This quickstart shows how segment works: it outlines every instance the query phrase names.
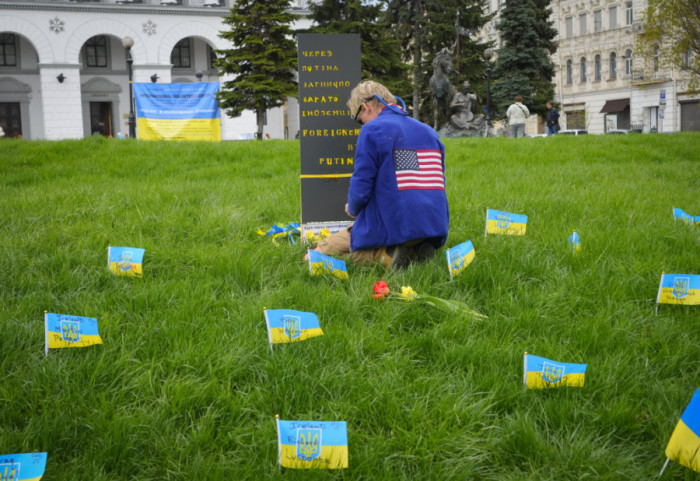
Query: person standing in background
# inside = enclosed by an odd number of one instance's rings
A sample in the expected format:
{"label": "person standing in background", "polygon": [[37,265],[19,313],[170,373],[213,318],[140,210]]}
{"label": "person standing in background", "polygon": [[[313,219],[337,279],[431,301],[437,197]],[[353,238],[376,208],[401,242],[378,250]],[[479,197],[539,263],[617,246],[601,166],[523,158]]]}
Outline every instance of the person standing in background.
{"label": "person standing in background", "polygon": [[546,104],[548,111],[547,119],[548,135],[555,135],[560,129],[558,120],[560,116],[556,108],[555,109],[550,101]]}
{"label": "person standing in background", "polygon": [[515,138],[525,137],[525,128],[526,120],[530,113],[527,107],[522,104],[522,97],[518,95],[515,98],[515,103],[509,106],[506,115],[507,115],[509,130],[509,137]]}

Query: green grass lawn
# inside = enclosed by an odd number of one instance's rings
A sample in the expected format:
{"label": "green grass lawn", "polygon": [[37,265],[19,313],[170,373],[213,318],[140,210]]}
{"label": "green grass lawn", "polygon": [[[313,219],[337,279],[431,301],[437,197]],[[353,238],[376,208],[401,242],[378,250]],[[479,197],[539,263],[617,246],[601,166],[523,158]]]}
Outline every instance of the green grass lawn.
{"label": "green grass lawn", "polygon": [[[295,141],[208,143],[153,143],[100,139],[54,142],[0,141],[0,454],[48,451],[45,480],[221,480],[296,479],[635,480],[655,478],[665,461],[664,448],[679,417],[700,382],[700,306],[663,306],[655,317],[655,301],[661,272],[700,274],[700,228],[673,221],[672,206],[700,216],[700,135],[694,134],[447,140],[447,181],[451,218],[447,247],[471,239],[477,252],[473,264],[450,282],[443,249],[429,262],[397,273],[348,263],[349,281],[310,276],[302,243],[274,245],[255,230],[300,219],[299,144]],[[295,471],[278,469],[275,413],[286,419],[348,422],[350,469],[337,471]],[[522,385],[524,351],[559,361],[589,364],[583,389],[527,390]],[[104,345],[44,352],[44,311],[97,318]],[[271,356],[262,308],[315,311],[325,336],[277,347]],[[373,283],[383,279],[394,289],[410,284],[417,292],[464,301],[490,318],[483,321],[452,317],[422,305],[371,301]],[[107,244],[146,248],[143,279],[116,277],[107,271]],[[529,215],[526,237],[484,236],[486,207]],[[699,480],[700,475],[672,462],[662,479]],[[574,228],[581,235],[582,255],[573,258],[566,240]]]}

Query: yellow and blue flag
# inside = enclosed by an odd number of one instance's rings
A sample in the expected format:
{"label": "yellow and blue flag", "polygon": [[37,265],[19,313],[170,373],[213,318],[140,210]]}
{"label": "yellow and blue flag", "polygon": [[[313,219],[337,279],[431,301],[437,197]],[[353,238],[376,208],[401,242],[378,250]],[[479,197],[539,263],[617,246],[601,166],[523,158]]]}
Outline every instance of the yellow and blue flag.
{"label": "yellow and blue flag", "polygon": [[700,275],[684,274],[670,274],[662,273],[657,299],[657,304],[671,304],[694,305],[700,304]]}
{"label": "yellow and blue flag", "polygon": [[446,250],[446,255],[448,267],[451,279],[453,278],[461,272],[474,260],[475,252],[473,244],[471,240],[466,241]]}
{"label": "yellow and blue flag", "polygon": [[486,231],[485,235],[489,233],[493,234],[514,235],[525,235],[526,231],[528,217],[526,215],[510,213],[491,209],[487,209],[486,227]]}
{"label": "yellow and blue flag", "polygon": [[0,481],[39,481],[42,477],[44,473],[47,459],[47,453],[25,453],[23,454],[14,454],[0,455]]}
{"label": "yellow and blue flag", "polygon": [[326,255],[322,254],[315,250],[309,248],[308,253],[309,266],[312,277],[313,275],[330,274],[341,279],[348,279],[349,277],[345,262]]}
{"label": "yellow and blue flag", "polygon": [[546,388],[567,386],[574,387],[583,387],[584,383],[587,364],[562,363],[525,353],[524,358],[524,384],[529,388]]}
{"label": "yellow and blue flag", "polygon": [[688,214],[680,208],[673,208],[674,220],[678,220],[679,219],[689,226],[693,226],[696,223],[700,223],[700,216],[696,216],[694,217]]}
{"label": "yellow and blue flag", "polygon": [[700,472],[700,389],[697,388],[690,402],[681,416],[672,434],[665,451],[666,457],[697,472]]}
{"label": "yellow and blue flag", "polygon": [[287,237],[291,240],[292,244],[296,244],[295,243],[293,235],[295,234],[300,235],[301,231],[300,223],[291,222],[285,226],[281,226],[274,223],[267,232],[264,232],[260,229],[258,229],[257,233],[262,236],[271,237],[274,244],[277,245],[276,239],[282,237]]}
{"label": "yellow and blue flag", "polygon": [[295,342],[323,335],[317,315],[313,313],[287,309],[281,309],[271,310],[265,309],[264,311],[271,349],[273,344]]}
{"label": "yellow and blue flag", "polygon": [[143,270],[142,266],[145,250],[140,248],[120,247],[108,246],[108,264],[110,272],[116,275],[122,275],[136,277],[143,277]]}
{"label": "yellow and blue flag", "polygon": [[580,238],[577,232],[573,231],[572,235],[570,236],[568,240],[570,245],[572,249],[573,254],[576,255],[581,251],[581,247]]}
{"label": "yellow and blue flag", "polygon": [[47,355],[50,348],[65,348],[84,347],[103,343],[98,331],[98,326],[97,319],[77,316],[51,313],[45,312],[45,352]]}
{"label": "yellow and blue flag", "polygon": [[278,458],[280,466],[287,468],[300,469],[339,469],[348,467],[348,446],[346,422],[284,421],[277,418],[278,440]]}

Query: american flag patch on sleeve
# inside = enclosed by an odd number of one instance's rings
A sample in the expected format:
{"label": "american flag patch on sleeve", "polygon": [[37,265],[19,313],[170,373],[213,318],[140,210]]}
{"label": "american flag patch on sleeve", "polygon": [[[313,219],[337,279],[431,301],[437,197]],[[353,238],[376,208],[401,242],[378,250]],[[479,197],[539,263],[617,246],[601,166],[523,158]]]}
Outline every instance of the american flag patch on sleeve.
{"label": "american flag patch on sleeve", "polygon": [[413,189],[422,190],[445,190],[444,176],[442,166],[442,151],[436,150],[394,149],[393,154],[398,190],[409,190]]}

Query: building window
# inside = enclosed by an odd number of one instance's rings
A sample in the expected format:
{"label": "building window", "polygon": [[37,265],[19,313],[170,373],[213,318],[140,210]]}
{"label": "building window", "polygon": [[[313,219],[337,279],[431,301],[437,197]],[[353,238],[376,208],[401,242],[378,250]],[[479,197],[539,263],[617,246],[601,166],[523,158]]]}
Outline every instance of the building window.
{"label": "building window", "polygon": [[691,52],[692,51],[688,50],[681,54],[681,68],[684,69],[689,69],[691,64],[690,59],[691,61]]}
{"label": "building window", "polygon": [[16,37],[14,34],[4,33],[0,35],[0,66],[6,67],[9,66],[17,66],[17,46]]}
{"label": "building window", "polygon": [[566,25],[566,34],[567,38],[572,38],[573,36],[573,17],[568,17],[565,19]]}
{"label": "building window", "polygon": [[609,7],[609,29],[612,30],[617,28],[617,7],[614,5]]}
{"label": "building window", "polygon": [[573,74],[572,59],[568,59],[566,65],[566,83],[568,84],[572,84]]}
{"label": "building window", "polygon": [[628,49],[625,54],[625,74],[629,76],[632,75],[633,66],[632,51],[631,49]]}
{"label": "building window", "polygon": [[598,10],[594,11],[594,32],[601,32],[602,30],[602,10]]}
{"label": "building window", "polygon": [[579,34],[582,35],[586,35],[587,33],[587,14],[582,12],[579,16],[579,30],[580,30]]}
{"label": "building window", "polygon": [[190,43],[189,38],[185,38],[178,42],[174,47],[171,53],[171,62],[175,68],[188,68],[191,66],[190,55]]}
{"label": "building window", "polygon": [[600,55],[596,55],[595,58],[595,68],[594,66],[595,71],[594,73],[595,81],[600,81],[601,79],[601,59]]}
{"label": "building window", "polygon": [[215,53],[213,48],[211,46],[207,45],[208,59],[208,65],[210,70],[214,70],[217,68],[214,63],[217,59],[216,53]]}
{"label": "building window", "polygon": [[610,72],[609,73],[609,77],[613,79],[616,78],[616,56],[615,52],[610,53],[610,57],[609,64],[610,62],[609,68]]}
{"label": "building window", "polygon": [[87,40],[84,47],[85,55],[85,64],[87,67],[104,68],[108,66],[107,44],[107,37],[102,35],[100,36],[95,36]]}
{"label": "building window", "polygon": [[586,80],[586,59],[587,58],[583,57],[580,60],[580,82],[585,84]]}
{"label": "building window", "polygon": [[632,2],[626,2],[625,5],[625,11],[626,25],[631,25],[633,22],[633,6]]}

